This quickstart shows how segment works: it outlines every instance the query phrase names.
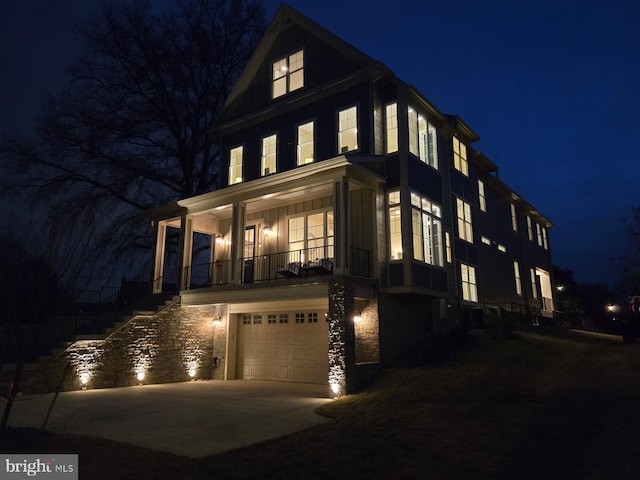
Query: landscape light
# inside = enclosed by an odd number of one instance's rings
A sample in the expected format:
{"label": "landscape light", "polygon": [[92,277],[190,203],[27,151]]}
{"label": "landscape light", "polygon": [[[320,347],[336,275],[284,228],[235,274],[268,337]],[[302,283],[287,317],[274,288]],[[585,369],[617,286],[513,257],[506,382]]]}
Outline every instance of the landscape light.
{"label": "landscape light", "polygon": [[80,381],[83,386],[85,386],[88,382],[90,377],[88,373],[85,372],[80,375]]}
{"label": "landscape light", "polygon": [[136,377],[139,382],[142,382],[144,380],[145,376],[145,372],[143,370],[139,370],[136,376]]}
{"label": "landscape light", "polygon": [[195,368],[191,368],[190,370],[189,368],[188,374],[191,379],[195,379],[196,374],[196,370]]}
{"label": "landscape light", "polygon": [[334,398],[337,398],[340,394],[340,385],[337,383],[332,383],[330,386],[331,390],[334,395]]}

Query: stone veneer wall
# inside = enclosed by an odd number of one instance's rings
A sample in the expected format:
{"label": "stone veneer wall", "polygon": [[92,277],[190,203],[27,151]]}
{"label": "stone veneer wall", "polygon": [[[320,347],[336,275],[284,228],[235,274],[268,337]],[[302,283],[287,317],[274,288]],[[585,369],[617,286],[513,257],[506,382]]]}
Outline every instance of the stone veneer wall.
{"label": "stone veneer wall", "polygon": [[[190,370],[195,379],[208,379],[212,377],[222,379],[224,375],[226,337],[228,314],[226,307],[212,305],[184,307],[177,301],[153,315],[138,315],[104,340],[89,340],[77,341],[59,355],[44,359],[38,364],[25,366],[20,387],[23,393],[50,391],[61,385],[63,390],[81,389],[83,377],[88,388],[99,388],[134,385],[141,383],[163,383],[191,380]],[[214,326],[212,320],[217,316],[222,322]],[[140,382],[137,377],[138,373],[143,373],[145,378]],[[217,366],[213,368],[213,356],[218,358]]]}
{"label": "stone veneer wall", "polygon": [[380,362],[379,327],[377,298],[369,301],[356,300],[356,313],[359,313],[360,321],[354,325],[355,335],[355,364],[364,363]]}

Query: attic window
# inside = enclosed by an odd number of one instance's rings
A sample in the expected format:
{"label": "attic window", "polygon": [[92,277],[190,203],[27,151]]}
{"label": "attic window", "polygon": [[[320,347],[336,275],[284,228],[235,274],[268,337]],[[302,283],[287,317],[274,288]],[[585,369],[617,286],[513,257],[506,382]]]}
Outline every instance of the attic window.
{"label": "attic window", "polygon": [[303,87],[304,85],[304,62],[303,49],[290,55],[278,60],[273,63],[273,83],[272,98],[276,98]]}

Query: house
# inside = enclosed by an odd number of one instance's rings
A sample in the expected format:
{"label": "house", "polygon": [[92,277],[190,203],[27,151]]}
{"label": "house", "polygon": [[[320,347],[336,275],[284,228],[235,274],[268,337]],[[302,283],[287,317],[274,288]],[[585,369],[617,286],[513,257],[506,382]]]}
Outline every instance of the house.
{"label": "house", "polygon": [[153,292],[179,292],[157,311],[140,311],[102,336],[79,338],[51,366],[34,368],[33,385],[74,372],[64,388],[117,386],[204,378],[273,380],[327,384],[336,396],[352,390],[382,365],[421,359],[433,342],[455,330],[488,320],[511,318],[533,325],[554,314],[548,220],[499,178],[497,165],[472,146],[480,137],[459,117],[444,113],[386,67],[284,4],[276,14],[221,111],[214,134],[221,153],[219,189],[150,211],[156,239],[153,251]]}
{"label": "house", "polygon": [[[489,311],[497,315],[516,314],[527,322],[554,315],[548,228],[551,223],[499,178],[497,165],[471,146],[480,138],[460,117],[444,114],[413,87],[400,80],[387,68],[286,5],[281,5],[218,117],[215,134],[222,156],[219,189],[152,212],[157,241],[154,253],[154,292],[177,279],[181,306],[214,306],[225,341],[214,353],[220,365],[215,374],[224,379],[240,378],[329,383],[336,394],[350,390],[372,366],[422,354],[429,339],[483,318]],[[179,255],[170,262],[165,241],[169,232],[179,232]]]}

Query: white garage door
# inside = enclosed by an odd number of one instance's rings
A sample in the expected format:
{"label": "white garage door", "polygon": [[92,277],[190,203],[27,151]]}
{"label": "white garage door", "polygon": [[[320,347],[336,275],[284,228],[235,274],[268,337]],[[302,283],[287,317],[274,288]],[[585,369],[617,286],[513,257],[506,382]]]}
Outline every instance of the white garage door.
{"label": "white garage door", "polygon": [[323,311],[239,314],[238,325],[239,331],[238,356],[239,376],[246,379],[253,379],[300,382],[325,384],[328,380],[328,325]]}

